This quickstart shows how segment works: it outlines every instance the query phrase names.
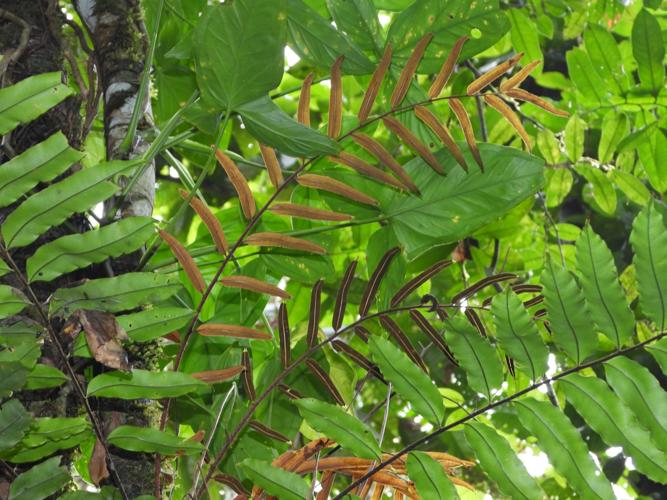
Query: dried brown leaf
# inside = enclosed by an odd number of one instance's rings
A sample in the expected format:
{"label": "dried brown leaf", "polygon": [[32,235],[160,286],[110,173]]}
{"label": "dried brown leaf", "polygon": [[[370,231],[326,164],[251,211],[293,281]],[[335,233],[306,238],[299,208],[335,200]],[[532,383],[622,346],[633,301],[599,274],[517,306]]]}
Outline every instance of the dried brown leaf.
{"label": "dried brown leaf", "polygon": [[291,353],[290,330],[288,319],[287,309],[285,303],[281,303],[279,308],[278,319],[278,325],[280,346],[281,364],[283,369],[287,368],[290,364],[291,360]]}
{"label": "dried brown leaf", "polygon": [[88,469],[91,481],[95,486],[99,486],[102,481],[110,476],[107,466],[106,459],[106,452],[103,444],[98,438],[95,442],[92,455],[88,463]]}
{"label": "dried brown leaf", "polygon": [[374,299],[382,279],[386,273],[394,257],[400,253],[400,247],[394,247],[385,253],[377,265],[370,278],[362,297],[359,308],[359,315],[362,317],[366,316]]}
{"label": "dried brown leaf", "polygon": [[76,310],[73,316],[83,330],[90,351],[96,361],[110,368],[125,371],[131,370],[126,352],[120,343],[129,339],[128,335],[116,319],[114,315],[106,312],[91,310]]}
{"label": "dried brown leaf", "polygon": [[286,300],[292,298],[289,293],[276,286],[257,279],[252,277],[239,275],[233,275],[231,276],[220,278],[220,283],[225,286],[230,287],[243,289],[255,292],[279,297]]}
{"label": "dried brown leaf", "polygon": [[391,108],[393,109],[400,105],[408,91],[413,78],[420,62],[428,45],[431,41],[433,37],[433,33],[426,33],[419,41],[416,45],[412,53],[408,59],[399,77],[390,99]]}
{"label": "dried brown leaf", "polygon": [[268,232],[259,232],[248,236],[244,239],[245,244],[249,245],[275,247],[303,251],[320,254],[325,254],[326,250],[320,246],[307,240],[296,238],[278,233]]}
{"label": "dried brown leaf", "polygon": [[539,60],[534,60],[525,66],[509,78],[501,83],[500,88],[501,92],[505,92],[519,86],[529,75],[535,67],[536,67],[542,62]]}
{"label": "dried brown leaf", "polygon": [[403,184],[393,177],[385,172],[369,164],[360,158],[351,154],[345,152],[341,152],[336,156],[327,157],[333,162],[347,166],[353,169],[359,173],[382,183],[401,189],[403,189]]}
{"label": "dried brown leaf", "polygon": [[279,215],[282,215],[301,218],[311,220],[331,221],[336,222],[342,222],[351,220],[353,216],[343,213],[296,204],[290,203],[278,203],[269,208],[270,211]]}
{"label": "dried brown leaf", "polygon": [[519,118],[510,107],[500,98],[494,95],[484,95],[484,101],[498,111],[512,126],[517,132],[523,141],[528,151],[531,151],[531,143],[530,138],[523,126]]}
{"label": "dried brown leaf", "polygon": [[468,36],[461,36],[456,42],[436,77],[433,81],[428,93],[430,99],[437,98],[447,83],[452,73],[461,51],[464,44],[469,38]]}
{"label": "dried brown leaf", "polygon": [[288,443],[292,442],[290,439],[279,432],[263,424],[257,420],[251,420],[248,425],[253,429],[262,434],[272,439]]}
{"label": "dried brown leaf", "polygon": [[307,75],[302,84],[299,100],[297,115],[297,121],[306,127],[310,127],[310,112],[311,90],[314,75],[312,72]]}
{"label": "dried brown leaf", "polygon": [[451,109],[454,113],[463,131],[467,143],[473,157],[483,171],[483,165],[480,153],[475,139],[473,126],[467,113],[462,103],[456,98],[448,99],[448,103]]}
{"label": "dried brown leaf", "polygon": [[529,92],[522,89],[511,89],[506,92],[507,95],[516,99],[532,103],[548,112],[558,116],[565,117],[569,116],[568,112],[557,108],[549,102]]}
{"label": "dried brown leaf", "polygon": [[467,164],[460,149],[452,137],[451,134],[445,125],[440,122],[437,117],[430,112],[427,108],[420,106],[416,106],[414,109],[416,116],[430,128],[438,137],[443,143],[462,168],[467,172],[468,168]]}
{"label": "dried brown leaf", "polygon": [[249,353],[247,349],[244,349],[242,355],[242,363],[244,367],[244,371],[242,373],[242,379],[244,387],[246,394],[249,400],[254,400],[256,396],[253,380],[252,373],[252,365]]}
{"label": "dried brown leaf", "polygon": [[331,70],[331,83],[329,111],[328,136],[335,139],[340,134],[342,126],[343,97],[342,80],[342,76],[341,67],[345,56],[339,56],[334,63]]}
{"label": "dried brown leaf", "polygon": [[245,369],[243,365],[239,365],[223,369],[215,370],[210,370],[192,373],[191,376],[209,384],[213,384],[227,381],[235,377]]}
{"label": "dried brown leaf", "polygon": [[284,181],[280,164],[278,160],[274,149],[260,143],[260,152],[267,169],[271,183],[277,190]]}
{"label": "dried brown leaf", "polygon": [[327,372],[315,361],[309,358],[306,363],[311,372],[320,380],[337,404],[342,406],[345,405],[345,401]]}
{"label": "dried brown leaf", "polygon": [[524,53],[518,53],[502,62],[477,78],[467,87],[466,91],[467,95],[471,95],[475,94],[490,84],[509,70],[520,60]]}
{"label": "dried brown leaf", "polygon": [[307,333],[307,344],[309,348],[314,346],[317,342],[320,318],[321,306],[321,293],[324,280],[320,278],[313,287],[311,294],[309,313],[309,317]]}
{"label": "dried brown leaf", "polygon": [[[194,196],[189,200],[189,204],[198,215],[207,227],[215,245],[219,253],[223,254],[227,252],[229,247],[222,227],[219,220],[215,216],[207,205],[200,199]],[[184,200],[188,200],[190,194],[184,190],[178,190]]]}
{"label": "dried brown leaf", "polygon": [[182,244],[178,240],[168,233],[162,230],[158,230],[160,236],[170,248],[173,254],[183,268],[189,280],[193,286],[198,292],[203,293],[206,289],[206,284],[200,271],[194,260]]}
{"label": "dried brown leaf", "polygon": [[359,133],[354,133],[352,136],[353,140],[387,167],[400,179],[404,186],[415,194],[419,194],[419,190],[403,167],[395,160],[391,153],[384,148],[381,144],[369,136]]}
{"label": "dried brown leaf", "polygon": [[428,373],[427,367],[412,344],[396,322],[388,316],[382,315],[380,318],[380,323],[387,331],[394,338],[401,348],[415,364],[417,364],[424,372]]}
{"label": "dried brown leaf", "polygon": [[243,212],[246,219],[250,219],[256,214],[256,207],[252,192],[247,181],[233,160],[220,150],[216,148],[215,154],[219,163],[225,171],[236,191],[239,197],[239,201]]}
{"label": "dried brown leaf", "polygon": [[357,260],[353,260],[348,266],[345,272],[337,292],[334,308],[332,326],[335,332],[341,328],[345,312],[349,290],[356,270]]}
{"label": "dried brown leaf", "polygon": [[387,43],[385,50],[381,59],[371,78],[369,85],[365,93],[362,104],[359,111],[358,116],[360,122],[364,122],[368,118],[378,94],[385,75],[391,63],[392,53],[392,47],[390,43]]}
{"label": "dried brown leaf", "polygon": [[205,336],[219,336],[257,340],[271,340],[273,337],[265,332],[251,328],[242,326],[217,323],[209,323],[200,325],[197,329],[198,333]]}
{"label": "dried brown leaf", "polygon": [[391,299],[390,303],[391,307],[394,307],[405,299],[410,294],[424,283],[452,264],[452,260],[448,259],[435,263],[417,276],[406,283]]}
{"label": "dried brown leaf", "polygon": [[333,487],[335,478],[335,472],[326,471],[322,476],[320,483],[321,488],[316,497],[316,500],[327,500]]}
{"label": "dried brown leaf", "polygon": [[428,146],[424,144],[405,126],[399,121],[392,117],[383,117],[383,122],[388,129],[402,140],[408,147],[414,151],[425,160],[433,170],[440,174],[444,174],[444,170],[433,153],[429,150]]}
{"label": "dried brown leaf", "polygon": [[379,204],[377,200],[341,182],[325,176],[314,174],[303,174],[297,177],[297,182],[301,185],[305,187],[327,191],[341,196],[348,199],[362,203],[375,206]]}
{"label": "dried brown leaf", "polygon": [[374,486],[373,493],[371,497],[371,500],[382,500],[384,490],[384,486],[380,484],[375,484]]}

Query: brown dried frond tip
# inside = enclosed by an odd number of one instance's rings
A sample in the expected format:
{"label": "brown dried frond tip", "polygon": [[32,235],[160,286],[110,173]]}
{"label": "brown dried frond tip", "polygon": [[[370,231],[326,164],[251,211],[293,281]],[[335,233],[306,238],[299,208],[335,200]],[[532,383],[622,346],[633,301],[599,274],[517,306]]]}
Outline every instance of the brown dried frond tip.
{"label": "brown dried frond tip", "polygon": [[557,108],[547,101],[525,90],[516,88],[507,91],[506,94],[510,97],[531,103],[543,109],[548,112],[558,116],[565,117],[569,116],[568,112]]}
{"label": "brown dried frond tip", "polygon": [[[208,229],[218,252],[223,254],[227,252],[229,247],[222,227],[219,220],[215,216],[207,205],[200,199],[194,196],[189,200],[189,204],[202,220]],[[186,191],[182,189],[178,191],[184,200],[188,200],[190,194]]]}
{"label": "brown dried frond tip", "polygon": [[327,157],[333,162],[347,166],[353,169],[364,176],[371,178],[380,182],[400,189],[404,188],[403,184],[393,177],[385,172],[369,164],[360,158],[351,154],[345,152],[341,152],[336,156]]}
{"label": "brown dried frond tip", "polygon": [[258,340],[271,340],[272,336],[262,331],[247,327],[242,326],[216,323],[208,323],[199,326],[197,329],[198,333],[205,336],[218,336],[238,338]]}
{"label": "brown dried frond tip", "polygon": [[310,110],[311,90],[314,74],[310,72],[303,81],[301,89],[297,114],[297,121],[305,126],[310,127]]}
{"label": "brown dried frond tip", "polygon": [[463,36],[456,41],[456,42],[436,77],[433,81],[428,93],[430,100],[438,97],[444,87],[447,83],[452,73],[461,51],[464,44],[469,38],[468,36]]}
{"label": "brown dried frond tip", "polygon": [[220,279],[220,283],[228,287],[239,288],[263,294],[275,296],[285,299],[291,299],[291,295],[277,286],[265,282],[248,276],[232,275]]}
{"label": "brown dried frond tip", "polygon": [[173,254],[183,268],[189,280],[193,286],[198,292],[203,293],[206,288],[206,284],[200,271],[191,255],[187,251],[183,245],[175,238],[171,235],[163,230],[159,230],[159,234],[160,236],[170,248]]}
{"label": "brown dried frond tip", "polygon": [[402,102],[408,91],[415,73],[428,45],[431,41],[433,37],[433,33],[428,33],[419,40],[401,73],[398,80],[391,97],[390,102],[392,109],[396,108]]}
{"label": "brown dried frond tip", "polygon": [[364,122],[368,117],[376,99],[385,75],[391,63],[392,53],[392,47],[390,43],[387,43],[383,56],[373,74],[370,82],[363,99],[358,115],[360,122]]}
{"label": "brown dried frond tip", "polygon": [[313,188],[330,192],[351,200],[370,205],[376,206],[379,204],[377,200],[341,182],[325,176],[314,174],[303,174],[297,177],[297,182],[305,187]]}
{"label": "brown dried frond tip", "polygon": [[397,136],[414,151],[435,171],[440,174],[445,174],[443,167],[439,163],[437,159],[427,146],[420,141],[409,129],[396,119],[391,117],[384,117],[383,121],[386,127]]}
{"label": "brown dried frond tip", "polygon": [[467,95],[472,95],[480,91],[498,78],[510,69],[520,60],[524,53],[519,53],[502,62],[487,72],[481,75],[470,84],[466,89]]}
{"label": "brown dried frond tip", "polygon": [[328,135],[332,138],[336,138],[340,134],[342,126],[343,95],[342,86],[342,78],[341,67],[345,56],[341,56],[336,59],[331,71],[331,80],[330,101],[329,112]]}
{"label": "brown dried frond tip", "polygon": [[283,177],[281,168],[274,149],[270,147],[260,144],[260,152],[267,169],[271,183],[277,190],[283,182]]}
{"label": "brown dried frond tip", "polygon": [[472,124],[468,115],[462,103],[457,99],[453,98],[448,101],[450,108],[454,113],[463,131],[467,143],[473,157],[480,167],[483,172],[484,169],[480,153],[476,141]]}
{"label": "brown dried frond tip", "polygon": [[235,163],[222,151],[216,148],[215,154],[218,161],[227,174],[239,197],[239,201],[243,212],[246,219],[250,219],[256,214],[256,208],[254,199],[250,188],[247,181]]}
{"label": "brown dried frond tip", "polygon": [[540,60],[535,60],[524,66],[521,70],[520,70],[513,75],[508,79],[501,83],[500,88],[501,92],[505,92],[511,89],[519,86],[527,77],[541,62]]}
{"label": "brown dried frond tip", "polygon": [[467,172],[468,168],[462,153],[460,149],[452,137],[447,127],[438,120],[437,117],[426,108],[421,106],[416,106],[414,109],[416,116],[430,128],[434,132],[447,148],[462,168]]}
{"label": "brown dried frond tip", "polygon": [[523,141],[528,151],[531,151],[531,143],[530,138],[523,126],[519,118],[509,106],[500,98],[494,95],[485,95],[484,100],[491,106],[503,115],[503,116],[515,129]]}
{"label": "brown dried frond tip", "polygon": [[325,254],[326,250],[322,247],[309,241],[277,233],[269,232],[258,232],[246,237],[245,243],[249,245],[276,247],[298,250],[320,254]]}
{"label": "brown dried frond tip", "polygon": [[354,217],[348,214],[291,203],[277,203],[269,208],[270,211],[276,214],[312,220],[331,221],[349,221]]}

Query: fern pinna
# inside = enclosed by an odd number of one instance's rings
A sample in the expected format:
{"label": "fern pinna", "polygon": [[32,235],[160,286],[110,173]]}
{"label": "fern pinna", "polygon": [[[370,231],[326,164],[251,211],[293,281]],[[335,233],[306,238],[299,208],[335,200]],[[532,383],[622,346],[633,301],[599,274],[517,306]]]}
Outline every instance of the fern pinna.
{"label": "fern pinna", "polygon": [[[170,233],[170,226],[142,216],[105,221],[85,232],[44,239],[43,235],[119,193],[118,175],[136,179],[144,163],[164,149],[174,128],[163,131],[143,158],[103,163],[59,178],[83,157],[59,133],[0,166],[0,205],[13,207],[3,222],[0,270],[8,279],[0,287],[2,396],[71,384],[86,414],[61,418],[33,417],[16,398],[5,401],[0,409],[0,457],[10,463],[32,463],[77,446],[89,465],[87,479],[98,485],[107,479],[125,497],[122,480],[108,450],[156,454],[156,491],[199,499],[223,484],[241,497],[316,498],[370,497],[455,498],[473,488],[466,476],[483,473],[503,495],[513,498],[542,498],[546,496],[493,421],[495,412],[512,412],[558,472],[583,497],[612,498],[611,483],[600,473],[575,425],[582,418],[607,446],[621,447],[638,471],[655,482],[667,483],[665,394],[654,375],[630,356],[644,347],[664,370],[667,363],[664,325],[667,312],[667,235],[662,204],[652,202],[636,216],[631,237],[639,299],[628,302],[611,252],[589,224],[579,232],[570,263],[549,254],[540,278],[490,269],[487,276],[445,295],[439,282],[443,274],[459,281],[451,259],[434,258],[432,250],[461,241],[535,195],[542,185],[543,161],[529,154],[532,142],[521,122],[519,102],[528,102],[558,116],[568,114],[519,86],[540,62],[532,60],[516,71],[523,54],[515,54],[468,84],[464,93],[443,95],[469,40],[464,35],[439,59],[440,67],[425,91],[419,69],[434,36],[426,32],[409,52],[397,57],[390,43],[384,45],[355,117],[344,106],[346,70],[358,71],[354,54],[337,55],[331,68],[327,123],[322,132],[312,128],[310,114],[314,75],[305,76],[294,121],[267,97],[241,103],[228,87],[201,100],[225,105],[222,134],[235,113],[241,116],[246,130],[258,141],[270,184],[264,194],[253,188],[230,153],[215,148],[211,151],[239,197],[233,225],[226,225],[198,192],[207,171],[182,193],[182,207],[192,207],[212,241],[210,248],[190,248]],[[346,258],[341,280],[323,271],[315,280],[305,271],[299,279],[313,287],[296,297],[278,283],[289,258],[297,271],[307,259],[325,259],[328,231],[374,225],[381,226],[374,244],[386,250],[376,262]],[[69,94],[57,73],[28,79],[1,91],[0,133],[33,119]],[[100,425],[97,402],[111,400],[161,400],[162,408],[154,428],[122,424],[109,432]],[[529,153],[477,141],[468,108],[477,101],[497,111],[511,125]],[[59,287],[49,298],[39,296],[38,285],[147,247],[140,269]],[[384,439],[392,405],[424,425],[401,450]],[[163,351],[156,366],[131,367],[126,347],[161,339]],[[57,491],[69,478],[52,458],[23,474],[52,476]],[[360,411],[355,398],[371,385],[379,385],[387,396]],[[467,456],[448,454],[439,438],[457,432]],[[59,368],[38,362],[42,342],[56,348]],[[301,159],[291,171],[282,172],[277,152]],[[164,480],[175,467],[190,479],[169,487]],[[242,0],[210,16],[241,15]],[[77,374],[75,359],[95,359],[92,369]],[[224,312],[226,302],[243,301],[236,316]],[[391,138],[383,143],[375,132],[381,127]],[[201,72],[213,71],[202,57]],[[453,375],[446,381],[434,367]],[[174,256],[158,250],[162,241]]]}

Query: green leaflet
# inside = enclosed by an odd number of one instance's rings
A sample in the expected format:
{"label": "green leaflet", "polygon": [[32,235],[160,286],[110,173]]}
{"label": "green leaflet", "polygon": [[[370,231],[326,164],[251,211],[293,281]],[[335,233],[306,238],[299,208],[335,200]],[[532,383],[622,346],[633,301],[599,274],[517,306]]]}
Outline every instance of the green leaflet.
{"label": "green leaflet", "polygon": [[519,363],[520,368],[535,381],[546,372],[548,351],[540,336],[535,323],[524,307],[523,302],[508,287],[506,292],[495,296],[493,300],[492,311],[496,328],[496,337],[506,353]]}
{"label": "green leaflet", "polygon": [[362,51],[338,31],[325,19],[301,0],[288,0],[287,7],[288,18],[287,20],[290,45],[300,57],[325,70],[329,71],[338,56],[345,56],[342,68],[344,74],[356,75],[371,74],[375,67]]}
{"label": "green leaflet", "polygon": [[51,314],[68,316],[78,309],[89,309],[113,312],[134,309],[140,305],[156,303],[171,296],[182,288],[178,276],[153,273],[128,273],[112,278],[104,278],[87,281],[82,285],[71,288],[61,288],[56,291],[51,301],[49,310]]}
{"label": "green leaflet", "polygon": [[563,389],[567,399],[590,426],[609,446],[622,446],[626,454],[632,457],[635,465],[638,470],[655,481],[663,483],[667,482],[667,456],[656,448],[648,431],[640,425],[632,411],[619,399],[603,381],[595,377],[586,377],[576,374],[572,374],[560,380],[559,384]]}
{"label": "green leaflet", "polygon": [[13,448],[0,453],[1,457],[13,463],[25,463],[32,462],[51,455],[58,451],[73,448],[92,436],[91,427],[85,417],[76,417],[74,418],[37,418],[33,420],[30,429],[19,443]]}
{"label": "green leaflet", "polygon": [[613,159],[613,155],[616,147],[625,136],[628,130],[628,117],[624,114],[619,114],[613,111],[609,111],[604,117],[602,124],[600,141],[598,147],[598,158],[603,163],[608,163]]}
{"label": "green leaflet", "polygon": [[654,357],[660,366],[663,372],[667,373],[667,338],[663,338],[658,341],[646,347],[647,351]]}
{"label": "green leaflet", "polygon": [[0,397],[7,397],[14,391],[22,388],[26,381],[30,369],[17,362],[0,362]]}
{"label": "green leaflet", "polygon": [[9,266],[4,260],[0,259],[0,277],[5,275],[6,274],[11,270]]}
{"label": "green leaflet", "polygon": [[632,41],[632,52],[638,66],[639,77],[643,88],[645,88],[657,94],[663,86],[665,69],[664,70],[663,61],[665,54],[661,29],[659,23],[655,17],[645,9],[641,9],[635,18],[632,29],[631,39]]}
{"label": "green leaflet", "polygon": [[502,493],[508,497],[515,499],[538,500],[544,498],[544,493],[535,480],[529,474],[505,438],[499,435],[492,427],[476,422],[465,424],[464,431],[466,439],[473,450],[483,469],[497,484]]}
{"label": "green leaflet", "polygon": [[456,316],[447,321],[445,335],[447,343],[466,374],[468,383],[473,390],[491,399],[494,390],[498,389],[502,385],[503,379],[502,366],[496,352],[487,339],[483,338],[472,325],[460,316]]}
{"label": "green leaflet", "polygon": [[538,401],[532,398],[526,398],[514,402],[520,422],[536,438],[540,448],[548,455],[549,460],[556,470],[570,482],[582,498],[606,500],[614,497],[610,484],[602,474],[596,474],[597,469],[580,434],[563,413],[548,402]]}
{"label": "green leaflet", "polygon": [[660,331],[664,331],[667,321],[667,233],[662,215],[652,201],[638,214],[633,223],[630,239],[634,253],[633,263],[635,264],[636,276],[639,292],[639,299],[642,312],[652,320]]}
{"label": "green leaflet", "polygon": [[73,93],[72,89],[61,83],[62,77],[61,72],[53,72],[36,75],[25,79],[13,85],[0,90],[0,135],[6,134],[21,124],[27,123],[38,117],[62,101]]}
{"label": "green leaflet", "polygon": [[156,399],[176,397],[207,387],[205,383],[185,373],[172,371],[158,372],[143,370],[133,370],[129,373],[117,371],[104,373],[93,378],[88,385],[87,392],[88,396],[127,399]]}
{"label": "green leaflet", "polygon": [[29,302],[20,291],[7,285],[0,284],[0,319],[12,316],[23,310],[29,303]]}
{"label": "green leaflet", "polygon": [[68,168],[83,157],[84,153],[70,148],[66,138],[61,132],[57,132],[42,142],[30,148],[2,165],[0,172],[0,207],[6,206],[14,202],[40,182],[49,181],[61,174]]}
{"label": "green leaflet", "polygon": [[635,176],[627,172],[617,169],[616,169],[611,172],[611,179],[614,183],[623,193],[631,201],[641,206],[646,206],[652,198],[650,192],[643,182]]}
{"label": "green leaflet", "polygon": [[31,416],[17,399],[11,399],[3,404],[0,408],[0,451],[3,451],[16,445],[23,437],[31,422]]}
{"label": "green leaflet", "polygon": [[304,398],[292,401],[299,409],[301,416],[305,419],[309,426],[340,444],[344,448],[352,452],[355,456],[363,458],[376,459],[380,457],[381,451],[371,430],[363,423],[353,416],[347,413],[338,406],[322,402],[313,398]]}
{"label": "green leaflet", "polygon": [[260,487],[270,494],[275,496],[283,500],[302,500],[309,497],[310,489],[307,483],[297,474],[273,466],[268,462],[252,458],[242,461],[240,465],[255,485]]}
{"label": "green leaflet", "polygon": [[[628,84],[628,79],[623,68],[623,61],[616,41],[610,31],[597,24],[589,23],[583,35],[584,39],[585,48],[596,71],[606,83],[607,87],[613,94],[621,95],[623,91],[627,90]],[[603,137],[605,133],[605,128],[603,124],[602,131]],[[599,157],[604,162],[609,160],[603,160],[603,156],[600,153]],[[618,142],[614,142],[613,144],[614,148]]]}
{"label": "green leaflet", "polygon": [[284,153],[295,156],[314,156],[322,154],[336,154],[340,148],[336,142],[318,131],[302,125],[296,121],[275,104],[267,95],[238,107],[238,111],[243,118],[243,122],[250,133],[261,143],[275,148]]}
{"label": "green leaflet", "polygon": [[584,145],[584,133],[587,127],[586,123],[576,115],[572,115],[569,119],[565,127],[563,137],[565,145],[565,150],[568,158],[574,162],[576,162],[583,155]]}
{"label": "green leaflet", "polygon": [[662,194],[667,190],[667,134],[661,129],[656,127],[648,131],[646,135],[642,137],[637,146],[640,161],[651,185]]}
{"label": "green leaflet", "polygon": [[60,182],[53,184],[31,196],[9,215],[2,225],[2,235],[8,248],[22,247],[31,243],[48,229],[61,223],[75,213],[83,212],[100,202],[112,196],[117,191],[117,186],[109,181],[116,175],[136,165],[137,162],[113,161],[100,164],[94,167],[82,170],[66,178]]}
{"label": "green leaflet", "polygon": [[667,452],[667,393],[663,390],[658,381],[647,368],[626,357],[617,357],[605,363],[605,373],[607,382],[624,403],[631,409],[641,424],[649,430],[653,441],[663,452]]}
{"label": "green leaflet", "polygon": [[172,307],[157,307],[136,313],[120,316],[116,318],[119,323],[125,330],[133,341],[138,342],[144,342],[161,337],[184,326],[191,318],[193,314],[192,309]]}
{"label": "green leaflet", "polygon": [[327,0],[327,7],[333,18],[336,23],[337,28],[346,33],[361,49],[378,54],[382,53],[384,46],[384,40],[383,31],[378,19],[377,12],[372,0]]}
{"label": "green leaflet", "polygon": [[611,216],[615,213],[617,205],[617,197],[615,189],[608,175],[598,168],[587,164],[579,164],[575,167],[575,171],[586,179],[588,183],[584,189],[584,197],[592,196],[594,203],[600,211],[609,216]]}
{"label": "green leaflet", "polygon": [[[587,104],[599,104],[603,102],[607,99],[607,94],[606,87],[600,75],[596,72],[592,63],[587,53],[581,47],[576,47],[566,52],[566,58],[569,75],[576,88],[581,94]],[[575,114],[571,119],[581,120]],[[570,158],[575,160],[580,157]]]}
{"label": "green leaflet", "polygon": [[286,33],[286,0],[237,0],[229,4],[215,4],[207,8],[200,17],[194,34],[193,45],[196,62],[196,77],[204,102],[220,110],[234,111],[242,104],[260,98],[279,85],[284,71],[284,49]]}
{"label": "green leaflet", "polygon": [[27,262],[27,273],[30,281],[49,281],[63,274],[112,258],[127,254],[140,249],[154,232],[153,219],[149,217],[128,217],[106,226],[83,233],[64,236],[41,246]]}
{"label": "green leaflet", "polygon": [[12,349],[6,349],[0,350],[0,362],[16,362],[27,368],[31,369],[35,364],[40,355],[40,348],[39,343],[28,341],[19,344]]}
{"label": "green leaflet", "polygon": [[68,377],[61,371],[56,368],[42,364],[36,364],[29,373],[26,380],[25,389],[30,390],[58,387],[68,380]]}
{"label": "green leaflet", "polygon": [[415,411],[434,424],[442,423],[444,416],[444,408],[441,395],[431,379],[417,366],[412,362],[406,354],[387,340],[377,336],[373,336],[368,340],[373,359],[379,366],[384,377],[391,382],[398,394],[412,405]]}
{"label": "green leaflet", "polygon": [[566,352],[570,358],[578,365],[594,351],[598,344],[598,340],[591,323],[587,305],[582,292],[573,275],[566,269],[555,264],[552,259],[547,259],[544,270],[540,278],[545,299],[545,304],[555,344]]}
{"label": "green leaflet", "polygon": [[409,478],[414,482],[417,492],[421,498],[426,499],[456,500],[460,498],[455,487],[445,472],[442,465],[436,460],[424,452],[415,451],[408,454],[407,465],[407,470]]}
{"label": "green leaflet", "polygon": [[11,484],[9,495],[9,500],[41,500],[55,493],[70,481],[70,477],[65,468],[59,466],[61,457],[54,457],[34,467],[18,476]]}
{"label": "green leaflet", "polygon": [[[529,63],[536,60],[542,61],[543,57],[538,33],[535,24],[531,19],[527,8],[517,8],[506,11],[511,22],[511,31],[510,31],[513,49],[517,52],[524,52],[523,63],[524,66]],[[541,65],[534,69],[534,75],[539,75],[542,70]]]}
{"label": "green leaflet", "polygon": [[588,303],[592,319],[602,333],[619,347],[626,343],[632,335],[634,327],[634,317],[627,304],[623,290],[618,280],[618,276],[612,254],[602,239],[587,225],[578,238],[576,244],[576,255],[577,267],[585,297]]}
{"label": "green leaflet", "polygon": [[387,38],[394,48],[394,56],[397,64],[402,65],[409,57],[417,42],[428,32],[433,33],[434,37],[427,49],[420,67],[420,72],[429,73],[436,73],[460,36],[470,35],[472,29],[483,27],[480,37],[471,37],[463,46],[460,60],[465,60],[495,44],[510,29],[510,24],[505,14],[500,9],[497,0],[483,0],[472,2],[465,0],[451,0],[444,3],[440,0],[417,0],[397,14],[391,24]]}
{"label": "green leaflet", "polygon": [[126,450],[137,452],[154,453],[158,453],[162,455],[192,455],[201,453],[204,449],[203,445],[197,441],[187,440],[167,432],[163,432],[153,428],[140,427],[129,425],[121,425],[112,431],[108,437],[108,442],[113,445]]}

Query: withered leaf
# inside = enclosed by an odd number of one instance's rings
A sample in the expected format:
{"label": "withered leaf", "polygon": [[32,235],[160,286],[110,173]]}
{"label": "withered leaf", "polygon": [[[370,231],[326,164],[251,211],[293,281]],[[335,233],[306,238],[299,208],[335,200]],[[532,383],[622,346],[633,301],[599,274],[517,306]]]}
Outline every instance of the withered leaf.
{"label": "withered leaf", "polygon": [[263,424],[257,420],[251,420],[249,423],[249,427],[262,434],[270,438],[283,442],[290,443],[291,441],[290,439],[279,432]]}
{"label": "withered leaf", "polygon": [[452,264],[452,260],[448,259],[437,262],[408,282],[393,296],[390,302],[391,307],[394,307],[407,297],[411,293],[424,283]]}
{"label": "withered leaf", "polygon": [[242,326],[217,323],[209,323],[200,325],[197,329],[198,333],[205,336],[220,336],[258,340],[271,340],[273,337],[265,332],[251,328]]}
{"label": "withered leaf", "polygon": [[424,372],[428,373],[427,367],[412,344],[396,322],[388,316],[382,315],[380,318],[380,322],[387,332],[394,338],[401,348],[415,364],[417,364]]}
{"label": "withered leaf", "polygon": [[529,102],[539,107],[552,114],[563,117],[568,117],[569,113],[563,110],[558,109],[549,102],[529,92],[522,89],[515,88],[507,91],[506,94],[511,97],[524,101]]}
{"label": "withered leaf", "polygon": [[192,373],[191,376],[209,384],[213,384],[223,382],[231,379],[235,377],[245,369],[244,365],[239,365],[223,369],[215,370],[210,370]]}
{"label": "withered leaf", "polygon": [[527,77],[531,73],[534,68],[538,66],[542,62],[539,60],[534,60],[525,66],[520,70],[513,75],[508,79],[502,82],[500,86],[500,91],[505,92],[519,86]]}
{"label": "withered leaf", "polygon": [[107,466],[106,459],[106,452],[102,443],[98,438],[95,442],[92,455],[88,463],[88,469],[91,480],[95,486],[99,486],[102,481],[110,476]]}
{"label": "withered leaf", "polygon": [[77,310],[74,314],[84,332],[88,346],[95,360],[110,368],[125,371],[131,370],[128,360],[127,354],[120,343],[129,339],[129,338],[123,327],[119,324],[114,315],[106,312],[91,310]]}
{"label": "withered leaf", "polygon": [[512,273],[498,273],[498,274],[485,277],[474,283],[454,296],[452,299],[452,304],[457,304],[484,288],[490,285],[517,278],[517,275]]}
{"label": "withered leaf", "polygon": [[244,367],[244,371],[242,373],[242,379],[246,395],[250,400],[254,400],[256,396],[253,380],[252,373],[252,365],[249,353],[247,349],[244,349],[242,355],[242,363]]}

